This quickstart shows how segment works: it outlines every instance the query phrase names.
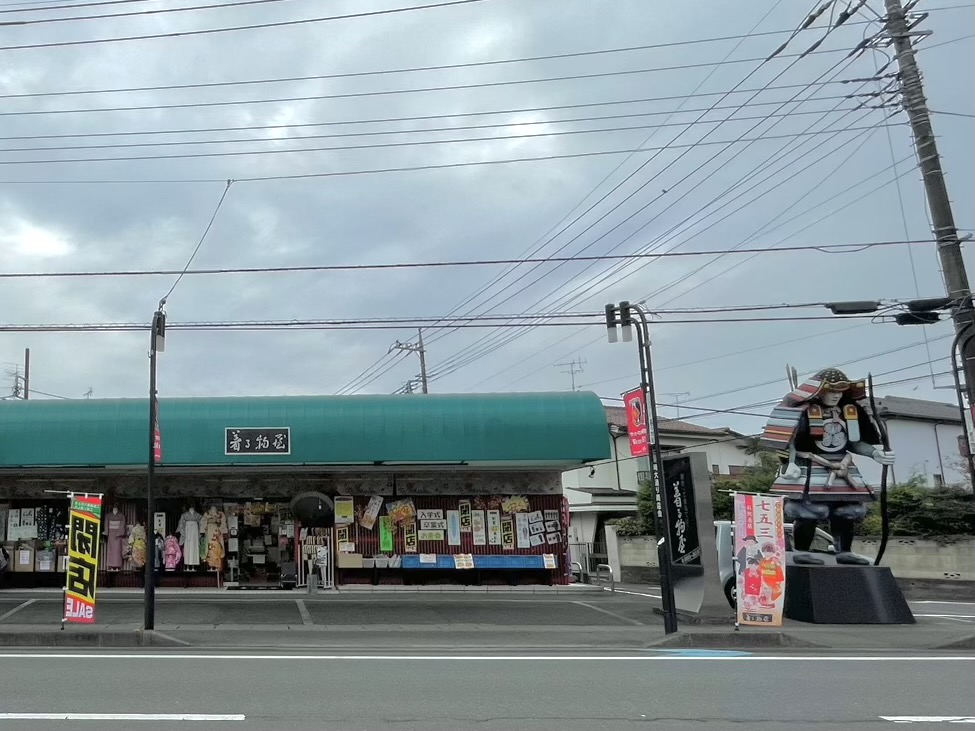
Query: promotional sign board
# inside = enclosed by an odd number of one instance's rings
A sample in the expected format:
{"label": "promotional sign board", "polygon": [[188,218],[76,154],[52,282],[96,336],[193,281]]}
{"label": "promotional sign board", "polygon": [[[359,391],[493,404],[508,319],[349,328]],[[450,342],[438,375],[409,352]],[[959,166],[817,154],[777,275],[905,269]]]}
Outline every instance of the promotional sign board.
{"label": "promotional sign board", "polygon": [[785,575],[786,553],[783,513],[783,498],[763,495],[736,494],[734,500],[735,524],[735,566],[737,573],[737,610],[739,623],[745,625],[782,626],[785,595]]}
{"label": "promotional sign board", "polygon": [[334,500],[334,508],[335,524],[339,526],[348,525],[352,524],[354,520],[354,498],[349,496],[337,496]]}
{"label": "promotional sign board", "polygon": [[667,462],[664,469],[665,493],[668,507],[669,533],[672,563],[680,565],[701,565],[701,546],[698,534],[693,481],[691,474],[691,466],[689,457],[681,457]]}
{"label": "promotional sign board", "polygon": [[102,500],[101,496],[81,496],[73,495],[70,499],[67,572],[65,588],[64,621],[69,622],[90,624],[95,622],[95,609]]}
{"label": "promotional sign board", "polygon": [[631,456],[635,457],[648,456],[650,443],[645,400],[641,389],[635,389],[624,394],[623,399],[626,412],[628,436]]}

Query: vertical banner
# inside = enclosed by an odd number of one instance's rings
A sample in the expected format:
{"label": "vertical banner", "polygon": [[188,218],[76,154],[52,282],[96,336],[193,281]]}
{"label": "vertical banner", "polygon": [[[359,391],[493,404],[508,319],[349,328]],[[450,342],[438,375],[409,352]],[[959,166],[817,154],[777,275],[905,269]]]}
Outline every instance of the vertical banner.
{"label": "vertical banner", "polygon": [[447,541],[449,546],[461,546],[461,540],[460,513],[456,510],[446,510],[447,532]]}
{"label": "vertical banner", "polygon": [[155,414],[153,426],[153,461],[158,464],[162,462],[162,445],[161,432],[159,424],[159,409],[158,400],[155,396]]}
{"label": "vertical banner", "polygon": [[631,456],[635,457],[648,456],[650,443],[646,406],[642,389],[635,389],[624,394],[623,399],[626,411],[627,427]]}
{"label": "vertical banner", "polygon": [[783,511],[783,498],[761,495],[736,494],[734,503],[735,521],[735,547],[737,578],[737,610],[739,623],[746,625],[782,626],[785,589],[785,545]]}
{"label": "vertical banner", "polygon": [[473,510],[471,516],[471,520],[474,545],[486,545],[487,540],[486,537],[485,510]]}
{"label": "vertical banner", "polygon": [[386,553],[392,553],[394,544],[393,539],[393,521],[391,517],[387,515],[379,517],[379,537],[380,551]]}
{"label": "vertical banner", "polygon": [[503,550],[514,550],[515,545],[514,526],[514,519],[510,516],[501,517],[501,525],[500,529],[501,535],[501,544]]}
{"label": "vertical banner", "polygon": [[516,537],[516,543],[518,548],[529,548],[531,544],[529,526],[529,517],[527,513],[515,513]]}
{"label": "vertical banner", "polygon": [[335,525],[339,526],[352,524],[354,519],[354,498],[350,496],[337,496],[334,500],[334,505]]}
{"label": "vertical banner", "polygon": [[496,510],[489,510],[487,513],[487,525],[488,541],[489,545],[501,545],[501,522],[500,511]]}
{"label": "vertical banner", "polygon": [[701,566],[701,547],[697,527],[694,488],[691,471],[691,462],[689,456],[667,461],[664,472],[665,496],[668,506],[668,516],[670,524],[668,528],[672,564]]}
{"label": "vertical banner", "polygon": [[471,502],[468,500],[463,500],[459,502],[460,527],[461,533],[471,533],[472,529],[472,514]]}
{"label": "vertical banner", "polygon": [[367,530],[372,530],[379,514],[383,501],[383,496],[371,496],[369,501],[359,521],[360,526]]}
{"label": "vertical banner", "polygon": [[69,532],[68,539],[68,560],[65,591],[64,621],[89,624],[95,622],[95,605],[102,502],[101,496],[80,496],[73,495],[70,499]]}
{"label": "vertical banner", "polygon": [[415,521],[405,523],[403,526],[404,538],[404,547],[405,553],[417,553],[418,545],[417,525]]}

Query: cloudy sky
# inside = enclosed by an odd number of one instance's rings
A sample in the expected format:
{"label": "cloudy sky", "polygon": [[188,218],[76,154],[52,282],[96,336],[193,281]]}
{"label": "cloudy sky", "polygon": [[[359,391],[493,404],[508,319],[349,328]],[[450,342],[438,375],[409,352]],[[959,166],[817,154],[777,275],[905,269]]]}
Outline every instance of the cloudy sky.
{"label": "cloudy sky", "polygon": [[[0,176],[2,271],[15,273],[182,269],[230,180],[235,180],[192,268],[359,264],[750,249],[930,239],[929,224],[903,112],[873,107],[894,97],[845,96],[875,92],[888,81],[861,81],[889,61],[882,50],[847,59],[848,50],[880,28],[865,9],[823,40],[815,54],[797,56],[823,38],[835,6],[766,63],[814,5],[808,0],[729,3],[712,0],[481,0],[416,10],[273,26],[269,24],[408,7],[402,0],[134,0],[111,2],[0,3],[2,85]],[[382,271],[189,275],[182,280],[166,305],[170,322],[358,319],[597,311],[608,301],[643,300],[660,313],[654,339],[660,401],[705,409],[742,409],[780,396],[787,362],[805,372],[836,363],[855,376],[877,373],[881,392],[951,401],[947,377],[916,378],[946,371],[951,325],[907,328],[867,321],[686,322],[694,319],[826,316],[824,308],[719,312],[723,308],[942,295],[945,287],[930,243],[827,253],[815,251]],[[374,331],[171,332],[159,366],[162,396],[395,392],[418,373],[416,355],[386,352],[394,341],[415,338],[415,329]],[[432,391],[560,390],[571,386],[566,361],[585,361],[575,383],[614,398],[637,379],[634,346],[607,344],[600,326],[424,330]],[[921,0],[928,36],[918,51],[960,229],[973,229],[973,7],[957,0]],[[33,388],[66,397],[142,396],[147,386],[146,333],[2,333],[0,360],[16,364],[31,347]],[[123,278],[15,278],[2,280],[0,321],[6,324],[146,322],[175,279],[170,275]],[[700,423],[756,431],[760,417],[701,413]],[[211,9],[144,14],[210,2]],[[173,34],[239,26],[265,26],[217,33]]]}

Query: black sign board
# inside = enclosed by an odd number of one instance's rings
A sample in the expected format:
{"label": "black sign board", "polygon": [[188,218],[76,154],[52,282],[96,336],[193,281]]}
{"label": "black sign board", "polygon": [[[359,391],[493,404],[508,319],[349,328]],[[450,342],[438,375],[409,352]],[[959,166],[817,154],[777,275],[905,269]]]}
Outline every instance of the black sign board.
{"label": "black sign board", "polygon": [[227,427],[225,431],[225,455],[260,454],[268,454],[291,455],[290,427],[277,427],[241,428]]}
{"label": "black sign board", "polygon": [[693,481],[691,473],[691,460],[687,457],[665,461],[664,485],[668,508],[669,527],[668,525],[672,562],[677,565],[701,565],[701,547],[697,527]]}

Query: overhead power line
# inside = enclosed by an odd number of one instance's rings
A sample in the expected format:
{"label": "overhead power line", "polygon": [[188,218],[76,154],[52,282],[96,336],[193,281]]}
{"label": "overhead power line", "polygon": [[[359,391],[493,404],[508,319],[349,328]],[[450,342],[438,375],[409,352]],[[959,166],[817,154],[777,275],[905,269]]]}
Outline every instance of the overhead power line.
{"label": "overhead power line", "polygon": [[[119,13],[111,13],[19,20],[0,21],[0,25],[17,27],[90,20],[110,20],[116,18],[139,17],[191,11],[209,10],[283,2],[291,0],[223,0],[218,4],[212,4],[130,11]],[[66,6],[73,9],[85,7],[83,4],[75,6]],[[25,12],[7,10],[0,13]],[[46,10],[51,8],[42,8]]]}
{"label": "overhead power line", "polygon": [[467,5],[487,1],[485,0],[446,0],[429,4],[328,16],[232,26],[152,34],[147,34],[66,41],[0,46],[0,51],[5,51],[93,45],[109,43],[150,40],[183,38],[214,34],[273,28],[289,27],[307,24],[374,17],[433,9]]}
{"label": "overhead power line", "polygon": [[828,254],[858,253],[872,248],[917,245],[932,245],[937,243],[937,239],[917,239],[911,240],[864,242],[835,244],[801,245],[771,249],[763,248],[719,249],[657,253],[611,254],[585,256],[539,257],[523,259],[496,259],[356,264],[294,265],[250,267],[237,267],[173,270],[169,269],[143,270],[104,270],[44,272],[0,272],[0,279],[134,277],[146,276],[256,274],[281,273],[371,271],[428,268],[444,268],[478,266],[495,266],[515,264],[630,260],[650,258],[692,257],[731,253],[744,254],[752,253],[771,254],[811,251]]}
{"label": "overhead power line", "polygon": [[150,0],[100,0],[96,2],[90,2],[66,4],[50,4],[51,0],[44,2],[21,2],[3,3],[0,7],[18,7],[11,9],[0,10],[0,14],[12,14],[35,13],[56,10],[76,10],[82,8],[101,6],[113,6],[147,2]]}
{"label": "overhead power line", "polygon": [[[742,59],[733,61],[708,62],[621,70],[510,80],[407,88],[268,98],[259,97],[243,99],[102,107],[79,107],[64,109],[42,109],[0,112],[0,116],[29,116],[59,114],[77,114],[207,108],[259,104],[377,97],[395,95],[480,89],[540,83],[553,83],[591,79],[598,79],[668,71],[715,67],[727,63],[752,62],[757,59]],[[687,95],[675,95],[666,97],[656,97],[654,101],[662,100],[685,99]],[[716,92],[700,96],[726,96],[733,92]],[[842,53],[843,48],[818,52],[824,54]],[[756,92],[787,87],[764,87]],[[841,79],[829,83],[842,84]]]}

